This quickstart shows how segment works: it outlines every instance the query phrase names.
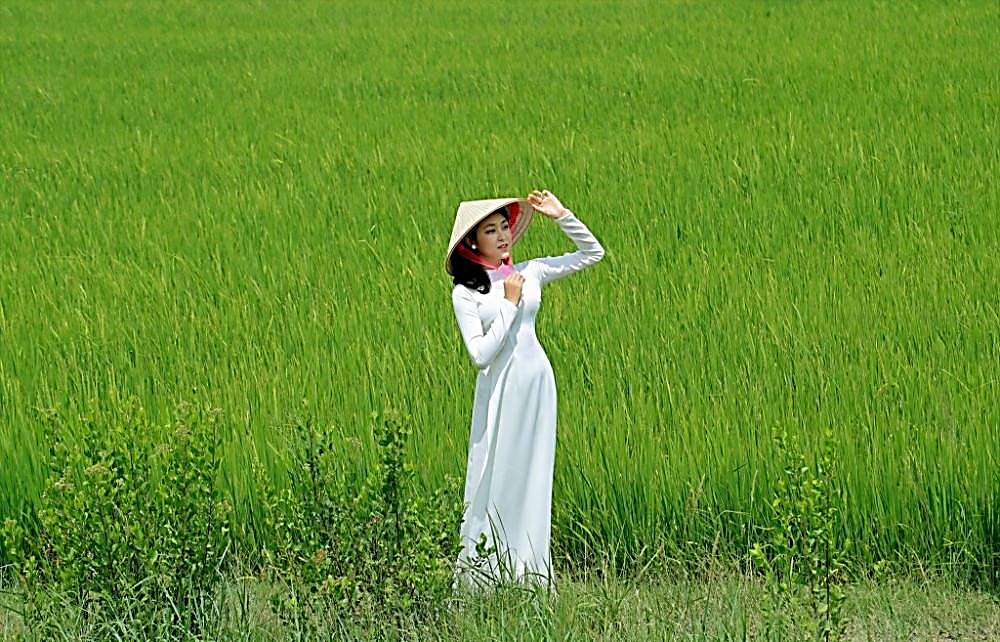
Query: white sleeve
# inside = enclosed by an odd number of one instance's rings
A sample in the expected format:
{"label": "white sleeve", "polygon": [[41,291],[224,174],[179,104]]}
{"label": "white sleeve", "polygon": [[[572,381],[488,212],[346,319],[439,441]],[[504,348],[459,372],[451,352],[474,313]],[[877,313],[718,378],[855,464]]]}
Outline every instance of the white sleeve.
{"label": "white sleeve", "polygon": [[484,332],[472,292],[464,286],[459,286],[453,289],[453,302],[456,319],[469,355],[478,369],[482,370],[489,366],[504,344],[518,309],[515,305],[505,298],[501,298],[497,315],[488,329]]}
{"label": "white sleeve", "polygon": [[600,261],[604,255],[604,250],[600,243],[585,225],[570,212],[556,220],[566,235],[576,244],[578,251],[560,256],[536,259],[540,266],[539,271],[539,281],[543,285],[581,270]]}

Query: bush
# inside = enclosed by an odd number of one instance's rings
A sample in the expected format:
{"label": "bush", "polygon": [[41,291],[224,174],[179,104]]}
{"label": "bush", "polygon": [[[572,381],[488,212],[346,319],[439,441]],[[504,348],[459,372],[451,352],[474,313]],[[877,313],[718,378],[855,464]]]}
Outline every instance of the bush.
{"label": "bush", "polygon": [[778,458],[783,462],[783,470],[771,504],[777,525],[769,530],[770,538],[753,546],[751,553],[754,562],[764,570],[770,592],[766,616],[768,628],[782,630],[789,627],[794,635],[828,642],[842,636],[844,624],[842,611],[845,595],[843,588],[845,565],[849,544],[840,534],[839,515],[842,502],[834,485],[835,461],[833,435],[826,433],[821,455],[811,465],[786,433],[779,433],[774,438]]}
{"label": "bush", "polygon": [[165,619],[191,631],[197,627],[191,616],[217,585],[228,544],[228,506],[221,501],[216,482],[221,462],[219,411],[180,405],[171,424],[157,425],[150,421],[137,403],[130,402],[110,413],[69,421],[52,412],[43,416],[43,431],[50,449],[47,463],[50,475],[40,501],[35,524],[9,521],[4,527],[6,544],[15,558],[14,570],[26,598],[28,622],[43,620],[51,599],[71,600],[90,617],[99,618],[128,604],[136,617],[149,621]]}
{"label": "bush", "polygon": [[373,617],[394,619],[397,623],[433,617],[446,603],[452,587],[462,509],[457,481],[450,479],[427,497],[415,490],[415,470],[404,462],[405,445],[410,432],[403,417],[374,418],[381,462],[364,481],[353,485],[341,473],[344,464],[334,465],[332,434],[317,430],[309,416],[294,420],[287,440],[291,462],[290,489],[277,493],[270,490],[267,511],[268,541],[277,543],[267,554],[284,590],[272,602],[282,620],[312,634],[329,627],[329,619],[360,621]]}
{"label": "bush", "polygon": [[[51,449],[46,463],[49,473],[36,513],[20,521],[8,520],[3,529],[4,541],[14,561],[12,570],[23,595],[25,623],[41,640],[53,636],[62,614],[70,612],[93,631],[114,631],[124,626],[147,637],[161,637],[172,631],[180,637],[199,637],[230,567],[222,568],[232,544],[229,525],[232,509],[220,499],[221,448],[219,412],[183,404],[170,424],[153,424],[135,402],[109,413],[67,421],[56,413],[44,414],[42,430]],[[365,475],[351,479],[342,459],[334,458],[335,435],[316,428],[307,415],[292,422],[283,444],[291,475],[282,489],[277,491],[257,463],[257,492],[264,506],[264,558],[269,576],[279,584],[272,606],[283,623],[312,638],[338,621],[348,628],[395,621],[397,631],[440,614],[451,593],[462,509],[457,481],[449,480],[427,496],[417,490],[415,470],[403,460],[409,431],[404,418],[394,416],[375,421],[380,463]]]}

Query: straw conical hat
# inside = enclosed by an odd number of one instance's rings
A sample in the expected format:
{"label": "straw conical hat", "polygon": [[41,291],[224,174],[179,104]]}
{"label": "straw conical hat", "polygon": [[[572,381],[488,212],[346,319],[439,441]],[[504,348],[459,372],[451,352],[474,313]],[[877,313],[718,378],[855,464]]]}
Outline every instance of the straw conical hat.
{"label": "straw conical hat", "polygon": [[513,198],[461,201],[457,212],[446,258],[446,269],[449,274],[453,274],[451,260],[453,252],[458,244],[480,221],[501,208],[517,204],[516,208],[509,208],[511,228],[511,248],[518,241],[528,227],[534,213],[534,209],[526,199]]}

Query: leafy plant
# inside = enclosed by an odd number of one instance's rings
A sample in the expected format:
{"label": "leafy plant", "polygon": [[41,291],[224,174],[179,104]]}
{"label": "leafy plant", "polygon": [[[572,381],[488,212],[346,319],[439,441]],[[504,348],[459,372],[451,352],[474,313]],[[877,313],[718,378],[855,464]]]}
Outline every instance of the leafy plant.
{"label": "leafy plant", "polygon": [[433,615],[445,602],[451,590],[461,514],[460,496],[455,480],[450,479],[426,497],[415,488],[415,469],[404,461],[405,445],[410,431],[403,416],[376,417],[375,437],[381,457],[378,467],[360,484],[351,484],[334,461],[330,434],[317,428],[308,414],[293,421],[287,442],[294,448],[289,454],[293,463],[288,490],[269,492],[267,526],[276,545],[267,552],[273,569],[285,588],[271,603],[282,620],[302,630],[314,632],[328,625],[330,618],[362,619],[373,614],[400,619]]}
{"label": "leafy plant", "polygon": [[51,447],[47,463],[50,475],[36,512],[37,529],[10,519],[3,529],[8,548],[15,553],[14,570],[26,599],[28,620],[41,620],[52,599],[70,599],[90,617],[98,620],[128,604],[144,621],[165,620],[189,630],[198,628],[192,617],[195,607],[215,590],[228,547],[228,506],[222,502],[215,483],[221,460],[219,411],[186,404],[178,406],[173,422],[161,426],[150,421],[138,403],[131,401],[107,414],[68,420],[53,412],[44,414],[42,429]]}
{"label": "leafy plant", "polygon": [[842,583],[849,543],[840,538],[838,498],[834,484],[834,441],[831,433],[826,432],[821,455],[811,464],[785,431],[774,436],[776,451],[784,465],[771,504],[777,525],[769,530],[769,539],[754,545],[750,556],[765,572],[770,592],[770,602],[765,621],[770,629],[789,625],[797,635],[808,632],[814,639],[830,640],[839,638],[843,631],[842,607],[845,599]]}

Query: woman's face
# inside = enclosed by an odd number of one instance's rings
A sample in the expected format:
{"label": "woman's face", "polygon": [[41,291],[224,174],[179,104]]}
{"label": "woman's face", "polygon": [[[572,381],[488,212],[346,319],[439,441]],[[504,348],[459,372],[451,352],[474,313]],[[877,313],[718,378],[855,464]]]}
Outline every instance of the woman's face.
{"label": "woman's face", "polygon": [[510,253],[511,233],[508,222],[504,215],[500,213],[493,213],[481,221],[476,229],[475,236],[476,251],[488,262],[499,265],[503,256]]}

